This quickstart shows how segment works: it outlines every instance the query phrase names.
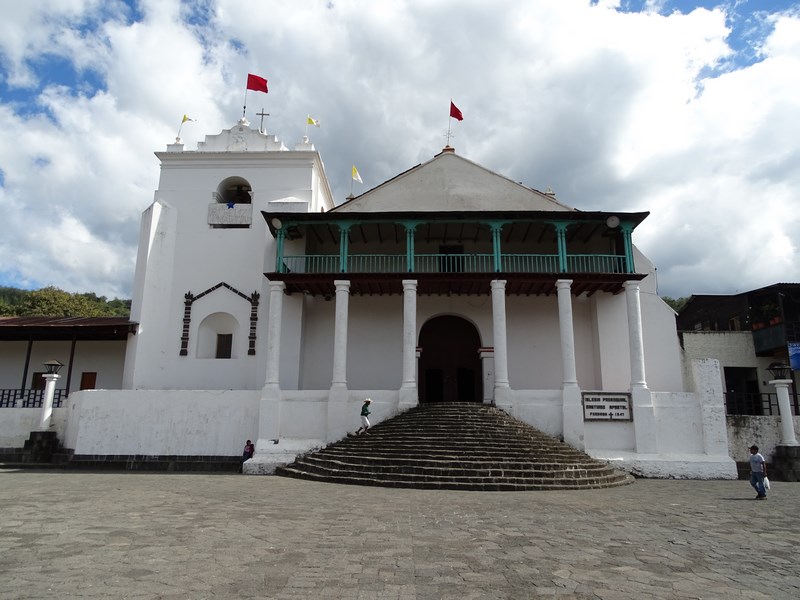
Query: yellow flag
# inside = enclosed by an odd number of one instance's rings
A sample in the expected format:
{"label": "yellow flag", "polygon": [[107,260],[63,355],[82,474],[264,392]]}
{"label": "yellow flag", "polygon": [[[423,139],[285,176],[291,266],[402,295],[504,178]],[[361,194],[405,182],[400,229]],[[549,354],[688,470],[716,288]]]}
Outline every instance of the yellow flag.
{"label": "yellow flag", "polygon": [[185,113],[181,122],[181,124],[182,124],[188,121],[189,121],[193,122],[195,120],[191,118],[189,118]]}
{"label": "yellow flag", "polygon": [[352,179],[360,183],[364,183],[363,182],[359,173],[355,166],[356,165],[353,165],[352,170]]}
{"label": "yellow flag", "polygon": [[317,127],[320,127],[320,122],[309,115],[307,118],[307,124],[309,125],[313,125]]}

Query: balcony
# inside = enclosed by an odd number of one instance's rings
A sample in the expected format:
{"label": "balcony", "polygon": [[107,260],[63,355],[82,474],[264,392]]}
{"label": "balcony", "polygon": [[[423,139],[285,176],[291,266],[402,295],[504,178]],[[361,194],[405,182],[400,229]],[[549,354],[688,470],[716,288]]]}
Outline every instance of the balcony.
{"label": "balcony", "polygon": [[494,254],[416,254],[410,258],[404,254],[355,254],[347,256],[345,265],[339,255],[322,254],[284,255],[280,273],[305,274],[369,273],[376,274],[425,273],[431,274],[480,273],[514,273],[537,274],[573,273],[586,274],[622,274],[627,273],[625,255],[589,254],[566,255],[566,269],[560,269],[558,254],[500,254],[500,270],[495,269]]}
{"label": "balcony", "polygon": [[208,225],[215,228],[245,228],[251,226],[253,209],[251,204],[233,204],[229,205],[222,203],[212,203],[208,205]]}
{"label": "balcony", "polygon": [[787,347],[786,326],[782,323],[767,325],[761,328],[752,330],[753,337],[754,349],[757,356],[769,356],[777,349],[782,349]]}

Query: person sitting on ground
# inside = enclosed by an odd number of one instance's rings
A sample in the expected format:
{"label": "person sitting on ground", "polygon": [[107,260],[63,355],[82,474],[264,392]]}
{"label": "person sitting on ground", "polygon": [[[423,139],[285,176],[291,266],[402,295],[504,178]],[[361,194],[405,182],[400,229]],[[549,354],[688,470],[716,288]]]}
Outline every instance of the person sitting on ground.
{"label": "person sitting on ground", "polygon": [[254,453],[254,446],[251,440],[248,439],[245,445],[243,450],[242,459],[240,467],[240,472],[242,472],[244,463],[248,460],[253,457]]}

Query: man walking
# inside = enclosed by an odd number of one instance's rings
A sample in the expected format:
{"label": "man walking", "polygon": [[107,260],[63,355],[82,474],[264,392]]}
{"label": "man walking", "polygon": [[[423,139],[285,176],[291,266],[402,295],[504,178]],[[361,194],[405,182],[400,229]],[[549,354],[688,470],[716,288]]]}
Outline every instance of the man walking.
{"label": "man walking", "polygon": [[356,435],[361,435],[362,429],[364,435],[367,435],[368,430],[370,427],[370,423],[368,417],[370,413],[369,407],[372,402],[370,398],[366,398],[362,407],[360,415],[361,417],[362,426],[356,431]]}
{"label": "man walking", "polygon": [[766,491],[764,483],[764,479],[767,475],[766,470],[766,463],[764,457],[759,453],[759,449],[757,445],[750,446],[750,462],[751,472],[750,483],[757,492],[756,500],[763,500],[767,498]]}

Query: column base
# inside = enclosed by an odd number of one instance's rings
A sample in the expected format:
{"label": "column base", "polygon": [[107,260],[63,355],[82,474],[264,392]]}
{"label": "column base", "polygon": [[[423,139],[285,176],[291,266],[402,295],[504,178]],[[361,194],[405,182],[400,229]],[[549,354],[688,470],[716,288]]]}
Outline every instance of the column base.
{"label": "column base", "polygon": [[349,392],[346,386],[341,386],[334,384],[329,391],[328,398],[327,425],[326,440],[329,442],[334,442],[346,436],[350,426],[358,421],[358,413],[354,411],[353,415],[349,415]]}
{"label": "column base", "polygon": [[416,407],[419,403],[417,386],[411,386],[409,387],[401,387],[399,393],[398,412],[402,413],[410,409]]}
{"label": "column base", "polygon": [[635,433],[636,452],[641,454],[654,453],[658,453],[657,426],[655,416],[655,411],[652,401],[652,396],[650,391],[647,387],[641,386],[632,387],[631,392],[633,408],[633,421]]}
{"label": "column base", "polygon": [[259,423],[258,438],[270,440],[280,438],[281,406],[281,391],[277,384],[266,384],[262,390],[259,408]]}
{"label": "column base", "polygon": [[575,384],[565,384],[562,390],[562,406],[563,434],[564,442],[577,449],[583,451],[585,450],[585,427],[583,411],[581,389]]}
{"label": "column base", "polygon": [[770,478],[779,481],[786,481],[795,482],[800,481],[800,445],[789,445],[779,444],[775,448],[772,459],[769,463],[768,474]]}

